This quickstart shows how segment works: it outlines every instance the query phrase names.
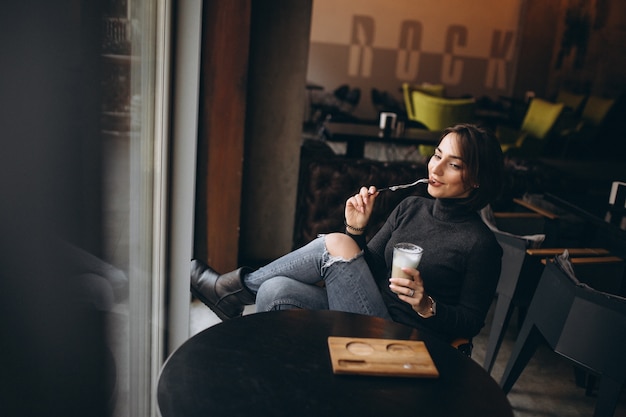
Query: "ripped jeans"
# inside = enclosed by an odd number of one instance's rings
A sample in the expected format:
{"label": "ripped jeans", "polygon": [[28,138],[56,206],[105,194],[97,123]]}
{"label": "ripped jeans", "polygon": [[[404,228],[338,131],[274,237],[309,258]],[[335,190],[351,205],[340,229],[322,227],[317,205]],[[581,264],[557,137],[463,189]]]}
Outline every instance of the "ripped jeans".
{"label": "ripped jeans", "polygon": [[[245,276],[244,281],[247,288],[257,294],[256,307],[258,312],[297,308],[315,310],[333,310],[357,313],[379,317],[392,320],[370,270],[361,252],[353,259],[347,260],[331,257],[326,248],[324,236],[320,236],[308,244],[292,252]],[[323,280],[324,286],[318,285]]]}

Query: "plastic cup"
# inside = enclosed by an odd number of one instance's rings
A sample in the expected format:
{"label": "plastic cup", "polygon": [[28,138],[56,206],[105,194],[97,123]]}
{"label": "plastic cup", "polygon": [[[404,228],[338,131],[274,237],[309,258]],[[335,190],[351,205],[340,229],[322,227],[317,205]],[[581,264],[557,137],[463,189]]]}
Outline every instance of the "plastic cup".
{"label": "plastic cup", "polygon": [[423,248],[414,244],[408,243],[399,243],[394,246],[393,256],[391,277],[395,277],[413,279],[410,275],[402,271],[402,268],[417,268],[420,262],[423,252]]}

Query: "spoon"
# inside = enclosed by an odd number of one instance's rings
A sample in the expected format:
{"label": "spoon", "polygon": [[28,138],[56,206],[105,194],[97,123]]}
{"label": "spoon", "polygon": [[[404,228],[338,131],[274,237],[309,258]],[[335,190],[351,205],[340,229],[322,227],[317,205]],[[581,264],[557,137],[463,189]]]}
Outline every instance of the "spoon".
{"label": "spoon", "polygon": [[426,178],[422,178],[424,179],[419,179],[414,182],[408,184],[396,185],[384,188],[378,189],[377,192],[390,191],[396,191],[402,189],[409,188],[421,183],[428,183],[430,179]]}

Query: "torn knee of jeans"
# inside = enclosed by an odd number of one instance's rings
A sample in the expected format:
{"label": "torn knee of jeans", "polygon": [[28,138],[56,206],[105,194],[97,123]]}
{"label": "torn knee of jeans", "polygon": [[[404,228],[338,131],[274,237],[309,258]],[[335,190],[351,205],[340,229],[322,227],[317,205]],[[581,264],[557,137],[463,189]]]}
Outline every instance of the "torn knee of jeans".
{"label": "torn knee of jeans", "polygon": [[268,311],[280,311],[284,310],[303,309],[303,306],[299,305],[297,305],[297,303],[290,301],[277,300],[271,304],[267,310]]}
{"label": "torn knee of jeans", "polygon": [[324,261],[322,265],[322,273],[323,275],[323,270],[338,262],[344,262],[349,263],[363,256],[363,251],[358,252],[355,256],[350,259],[345,258],[340,256],[331,256],[326,249],[323,257]]}

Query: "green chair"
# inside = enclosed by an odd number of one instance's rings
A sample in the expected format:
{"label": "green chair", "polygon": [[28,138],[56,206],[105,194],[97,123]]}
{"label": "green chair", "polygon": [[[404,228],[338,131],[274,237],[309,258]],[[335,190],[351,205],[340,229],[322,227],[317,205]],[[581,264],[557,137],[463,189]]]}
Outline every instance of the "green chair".
{"label": "green chair", "polygon": [[504,126],[498,126],[496,134],[501,144],[501,148],[503,152],[508,153],[522,154],[525,156],[536,156],[541,154],[546,141],[562,112],[564,107],[564,103],[555,103],[538,98],[533,98],[526,112],[520,128],[514,129]]}
{"label": "green chair", "polygon": [[[469,123],[474,120],[475,98],[449,98],[434,96],[415,89],[410,92],[412,108],[414,112],[412,120],[416,121],[422,124],[429,130],[434,131],[438,131],[459,123]],[[433,146],[420,145],[419,150],[422,155],[427,156],[432,155],[434,148]]]}
{"label": "green chair", "polygon": [[587,96],[584,94],[577,94],[565,89],[560,89],[557,94],[555,101],[557,103],[563,103],[566,109],[568,109],[575,115],[579,115],[582,109],[583,104]]}
{"label": "green chair", "polygon": [[403,97],[408,120],[413,121],[417,121],[412,99],[410,94],[414,91],[420,91],[427,94],[434,96],[441,97],[445,97],[445,85],[441,84],[432,84],[428,83],[418,84],[403,83],[402,85]]}
{"label": "green chair", "polygon": [[616,99],[605,98],[594,96],[589,96],[582,110],[581,116],[576,124],[568,129],[562,131],[561,133],[564,138],[564,144],[561,152],[562,156],[567,156],[571,153],[578,154],[584,154],[589,146],[593,146],[595,140],[601,133],[605,121],[615,103]]}
{"label": "green chair", "polygon": [[612,108],[615,102],[615,99],[604,98],[596,96],[590,96],[584,106],[582,113],[582,121],[586,124],[597,127],[601,125]]}

